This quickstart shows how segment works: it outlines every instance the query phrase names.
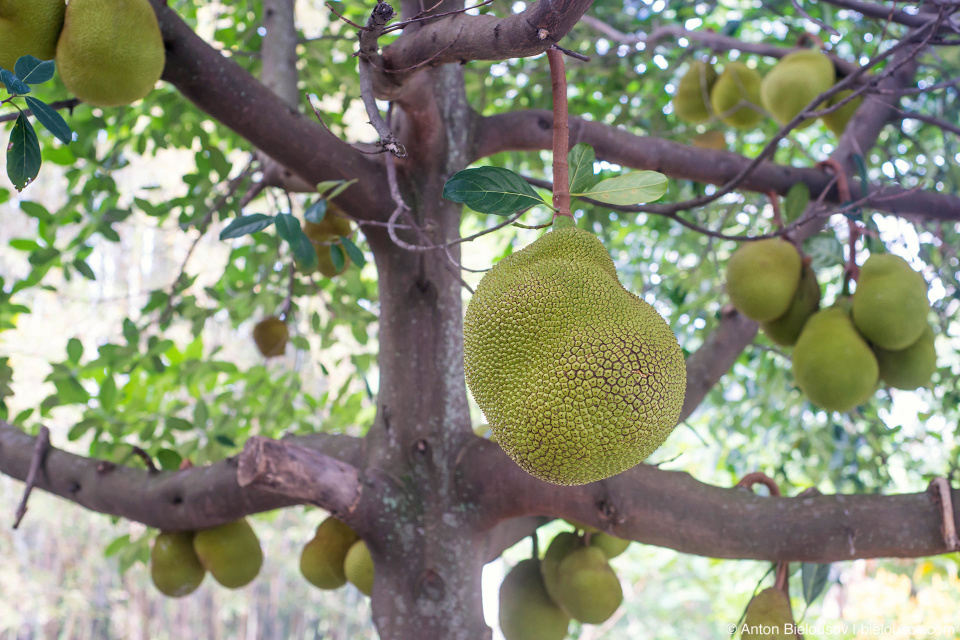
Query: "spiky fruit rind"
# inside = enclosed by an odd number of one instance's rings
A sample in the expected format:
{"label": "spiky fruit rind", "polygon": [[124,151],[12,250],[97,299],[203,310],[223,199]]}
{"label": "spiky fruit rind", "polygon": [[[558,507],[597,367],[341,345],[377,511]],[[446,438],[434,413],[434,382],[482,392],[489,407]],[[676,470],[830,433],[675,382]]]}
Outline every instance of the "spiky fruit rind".
{"label": "spiky fruit rind", "polygon": [[802,267],[800,282],[788,309],[783,315],[773,320],[761,323],[761,328],[767,337],[777,344],[784,346],[793,346],[798,339],[804,325],[809,317],[818,310],[821,297],[821,290],[812,267],[806,265]]}
{"label": "spiky fruit rind", "polygon": [[344,571],[346,579],[365,595],[370,596],[372,592],[374,580],[374,564],[368,547],[363,540],[359,540],[352,544],[345,557],[344,564]]}
{"label": "spiky fruit rind", "polygon": [[935,335],[932,328],[929,324],[916,342],[905,349],[894,351],[883,349],[875,346],[874,350],[879,366],[879,374],[882,381],[894,388],[905,390],[912,390],[928,386],[936,369]]}
{"label": "spiky fruit rind", "polygon": [[727,62],[723,72],[717,79],[711,92],[711,105],[716,115],[723,123],[736,128],[750,128],[759,123],[763,117],[759,107],[761,103],[760,93],[761,75],[756,71],[739,62]]}
{"label": "spiky fruit rind", "polygon": [[604,532],[591,533],[590,540],[590,546],[598,548],[602,551],[608,560],[618,556],[624,552],[628,547],[631,541],[613,536]]}
{"label": "spiky fruit rind", "polygon": [[[838,137],[840,137],[845,129],[850,120],[856,112],[862,102],[862,97],[857,97],[835,110],[822,116],[821,119],[828,129]],[[852,90],[844,90],[835,95],[829,102],[829,106],[835,105],[852,93]]]}
{"label": "spiky fruit rind", "polygon": [[153,583],[160,592],[171,597],[182,597],[194,592],[202,582],[206,572],[194,550],[192,544],[194,533],[189,531],[180,531],[176,532],[160,532],[155,539],[151,552],[150,572]]}
{"label": "spiky fruit rind", "polygon": [[692,123],[707,121],[712,115],[709,104],[711,90],[717,78],[717,73],[711,64],[701,61],[693,61],[680,80],[673,98],[674,112],[679,119]]}
{"label": "spiky fruit rind", "polygon": [[562,640],[566,635],[570,618],[556,604],[550,597],[545,589],[538,560],[528,559],[520,562],[509,572],[502,582],[499,593],[499,620],[501,631],[506,640]]}
{"label": "spiky fruit rind", "polygon": [[762,591],[752,598],[746,610],[741,635],[741,640],[797,640],[792,612],[789,597],[781,590],[771,587]]}
{"label": "spiky fruit rind", "polygon": [[588,624],[599,624],[607,620],[622,603],[623,597],[621,586],[617,576],[610,567],[602,550],[591,545],[571,551],[561,562],[557,571],[557,587],[558,603],[575,619]]}
{"label": "spiky fruit rind", "polygon": [[17,58],[27,55],[32,55],[42,60],[50,60],[55,56],[57,40],[63,25],[66,6],[64,0],[0,0],[0,68],[13,72]]}
{"label": "spiky fruit rind", "polygon": [[800,255],[792,244],[779,238],[743,243],[731,257],[727,265],[726,291],[734,307],[745,316],[759,322],[771,321],[782,316],[787,312],[799,284],[802,266]]}
{"label": "spiky fruit rind", "polygon": [[572,532],[561,532],[555,536],[548,547],[540,566],[545,587],[552,600],[558,603],[557,578],[558,568],[563,559],[573,551],[583,546],[581,538]]}
{"label": "spiky fruit rind", "polygon": [[831,411],[847,411],[861,404],[870,398],[876,389],[878,378],[878,364],[873,352],[854,327],[845,302],[819,311],[808,319],[793,350],[793,371],[796,382],[813,404]]}
{"label": "spiky fruit rind", "polygon": [[256,534],[246,518],[214,527],[197,531],[193,539],[193,547],[201,563],[221,585],[233,589],[242,587],[249,583],[258,575],[263,559],[262,551]]}
{"label": "spiky fruit rind", "polygon": [[263,356],[268,358],[284,355],[286,344],[289,338],[289,331],[286,324],[277,317],[269,317],[262,320],[255,325],[253,332],[254,341],[258,349]]}
{"label": "spiky fruit rind", "polygon": [[905,259],[892,254],[872,254],[861,267],[856,290],[852,298],[852,317],[857,328],[864,337],[875,345],[888,350],[899,350],[907,348],[919,338],[927,325],[927,316],[929,312],[929,303],[927,295],[927,284],[922,275],[912,269]]}
{"label": "spiky fruit rind", "polygon": [[164,44],[156,16],[149,0],[71,0],[66,10],[64,25],[57,44],[56,65],[61,78],[68,89],[79,99],[90,104],[103,107],[121,106],[135,102],[148,94],[160,78],[165,64]]}
{"label": "spiky fruit rind", "polygon": [[517,464],[536,477],[557,484],[582,484],[609,477],[636,465],[662,444],[675,426],[683,400],[686,376],[684,358],[674,335],[653,307],[624,289],[617,279],[611,257],[593,234],[573,228],[552,230],[524,249],[501,260],[482,279],[468,307],[464,324],[465,371],[468,385],[489,422],[498,443]]}
{"label": "spiky fruit rind", "polygon": [[328,517],[319,525],[313,538],[303,548],[300,560],[300,571],[307,581],[321,589],[335,589],[345,585],[347,580],[344,571],[344,562],[349,549],[358,539],[357,534],[347,525],[333,517]]}
{"label": "spiky fruit rind", "polygon": [[[813,50],[799,50],[786,55],[764,76],[760,87],[761,103],[781,126],[790,121],[802,111],[818,96],[829,89],[834,84],[836,77],[835,69],[832,61],[826,54]],[[812,124],[813,120],[807,119],[799,124],[798,128]]]}

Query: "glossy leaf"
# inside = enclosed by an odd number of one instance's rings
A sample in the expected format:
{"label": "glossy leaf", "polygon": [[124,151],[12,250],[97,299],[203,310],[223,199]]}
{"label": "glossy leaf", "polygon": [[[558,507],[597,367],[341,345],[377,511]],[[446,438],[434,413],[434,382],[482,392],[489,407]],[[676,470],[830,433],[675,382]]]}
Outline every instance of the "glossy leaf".
{"label": "glossy leaf", "polygon": [[463,170],[457,173],[446,182],[442,194],[444,198],[465,204],[472,209],[481,213],[508,216],[536,205],[545,204],[535,190],[518,174],[510,170],[497,167],[478,167]]}
{"label": "glossy leaf", "polygon": [[274,217],[259,213],[239,217],[235,219],[225,228],[221,232],[219,238],[222,240],[240,237],[246,235],[265,229],[274,223]]}
{"label": "glossy leaf", "polygon": [[609,204],[620,205],[631,205],[654,201],[663,196],[666,191],[668,184],[667,178],[658,172],[648,171],[636,171],[603,180],[585,192],[571,193],[571,195],[578,196],[584,195],[592,199]]}
{"label": "glossy leaf", "polygon": [[38,176],[42,160],[39,143],[36,132],[24,114],[20,113],[10,134],[10,138],[7,150],[7,174],[17,190],[21,191]]}
{"label": "glossy leaf", "polygon": [[568,154],[569,176],[569,189],[571,193],[587,191],[596,184],[598,180],[594,170],[594,164],[596,160],[594,149],[588,143],[577,143]]}
{"label": "glossy leaf", "polygon": [[28,85],[36,85],[44,83],[53,78],[55,68],[55,64],[53,60],[42,61],[31,55],[26,55],[20,57],[16,62],[14,68],[14,72],[18,78]]}
{"label": "glossy leaf", "polygon": [[37,121],[39,122],[59,140],[65,144],[69,144],[72,140],[72,131],[69,126],[59,113],[43,102],[32,97],[27,96],[25,100]]}

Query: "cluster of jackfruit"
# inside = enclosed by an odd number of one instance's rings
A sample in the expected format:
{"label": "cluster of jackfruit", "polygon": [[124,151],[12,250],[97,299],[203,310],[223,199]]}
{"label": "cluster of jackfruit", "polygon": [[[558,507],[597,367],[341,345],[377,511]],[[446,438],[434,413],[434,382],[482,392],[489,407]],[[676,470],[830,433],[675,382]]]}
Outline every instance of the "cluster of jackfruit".
{"label": "cluster of jackfruit", "polygon": [[165,62],[163,41],[156,16],[148,0],[70,0],[69,5],[62,0],[2,0],[0,4],[0,67],[12,71],[16,60],[22,56],[32,55],[42,60],[55,59],[63,83],[80,100],[93,105],[105,107],[125,105],[145,97],[160,78]]}
{"label": "cluster of jackfruit", "polygon": [[[739,61],[727,62],[719,75],[711,63],[694,61],[680,80],[673,101],[674,111],[679,119],[692,123],[702,123],[715,118],[724,124],[739,129],[754,128],[768,114],[782,125],[794,119],[812,100],[835,85],[836,75],[833,63],[827,55],[815,50],[799,50],[786,55],[765,75]],[[824,124],[839,137],[861,102],[858,97],[822,117]],[[832,98],[824,108],[838,103],[851,92],[845,91]],[[813,120],[801,122],[798,128],[808,126]]]}
{"label": "cluster of jackfruit", "polygon": [[499,619],[501,630],[506,640],[562,640],[566,635],[571,618],[587,624],[599,624],[610,618],[623,601],[623,595],[619,581],[608,561],[625,551],[630,542],[582,525],[574,524],[585,533],[563,532],[554,537],[542,559],[533,558],[519,562],[505,578],[500,588],[499,599],[500,604]]}
{"label": "cluster of jackfruit", "polygon": [[662,444],[675,426],[684,397],[686,375],[684,359],[674,334],[653,307],[620,285],[612,259],[596,236],[588,232],[571,227],[550,231],[525,248],[501,260],[481,280],[467,308],[464,325],[464,358],[467,383],[490,425],[495,440],[512,459],[533,476],[558,484],[583,484],[612,476],[636,465]]}
{"label": "cluster of jackfruit", "polygon": [[827,410],[847,411],[863,403],[872,396],[881,380],[891,387],[910,390],[928,385],[936,368],[933,330],[927,319],[929,308],[926,280],[901,258],[890,254],[872,254],[862,266],[853,297],[842,296],[829,308],[819,310],[821,291],[814,272],[791,243],[781,239],[770,239],[742,245],[728,262],[726,289],[732,303],[740,313],[759,322],[764,333],[777,344],[793,347],[793,371],[797,385],[814,404]]}
{"label": "cluster of jackfruit", "polygon": [[154,541],[151,553],[150,569],[152,581],[160,592],[171,597],[183,597],[195,591],[208,571],[220,585],[233,589],[243,587],[252,581],[259,573],[263,559],[262,551],[256,534],[245,518],[215,527],[194,531],[160,532]]}
{"label": "cluster of jackfruit", "polygon": [[336,589],[349,582],[355,586],[364,594],[368,596],[372,593],[374,578],[374,565],[366,543],[347,525],[333,517],[328,517],[318,527],[314,537],[303,548],[300,560],[300,571],[308,582],[321,589]]}
{"label": "cluster of jackfruit", "polygon": [[[332,203],[328,203],[327,213],[319,223],[314,223],[307,220],[304,224],[304,232],[310,240],[316,250],[318,261],[317,270],[327,278],[332,278],[344,272],[350,266],[350,260],[343,248],[341,237],[348,237],[353,233],[352,221],[338,214],[339,209]],[[331,254],[335,247],[340,253],[343,258],[343,264],[339,269],[335,266]]]}

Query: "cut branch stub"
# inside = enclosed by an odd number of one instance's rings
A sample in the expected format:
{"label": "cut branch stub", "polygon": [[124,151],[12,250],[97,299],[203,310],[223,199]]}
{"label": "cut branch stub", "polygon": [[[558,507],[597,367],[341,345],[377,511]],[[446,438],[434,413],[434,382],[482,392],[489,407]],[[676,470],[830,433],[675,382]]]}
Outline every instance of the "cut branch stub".
{"label": "cut branch stub", "polygon": [[319,506],[340,517],[348,515],[353,512],[360,498],[361,485],[357,468],[314,450],[254,435],[247,441],[239,459],[237,478],[240,487],[252,487],[274,493]]}

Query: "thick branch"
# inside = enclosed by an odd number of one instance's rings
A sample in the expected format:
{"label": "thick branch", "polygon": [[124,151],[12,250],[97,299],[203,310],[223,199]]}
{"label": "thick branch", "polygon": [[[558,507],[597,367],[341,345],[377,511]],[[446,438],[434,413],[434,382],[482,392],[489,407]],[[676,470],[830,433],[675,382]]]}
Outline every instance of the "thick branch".
{"label": "thick branch", "polygon": [[[923,26],[931,20],[930,13],[921,13],[913,14],[879,4],[875,4],[856,0],[819,0],[828,4],[854,11],[868,17],[883,21],[889,21],[915,28]],[[957,26],[950,23],[945,23],[940,30],[946,30],[957,31]]]}
{"label": "thick branch", "polygon": [[[297,504],[303,501],[262,490],[241,488],[237,481],[237,461],[233,459],[180,471],[151,473],[145,470],[119,466],[109,462],[87,458],[51,448],[48,452],[36,481],[36,487],[67,499],[93,511],[122,517],[166,530],[189,530],[213,526],[234,520],[246,515]],[[26,480],[36,439],[0,420],[0,472],[20,480]],[[328,454],[350,464],[358,464],[362,442],[352,437],[315,434],[303,439],[289,438],[291,442],[322,448]]]}
{"label": "thick branch", "polygon": [[[529,475],[508,459],[496,444],[477,438],[463,457],[464,486],[483,503],[488,525],[510,518],[533,515],[559,516],[592,524],[616,536],[692,554],[718,558],[821,562],[880,557],[920,557],[948,552],[942,536],[940,508],[931,492],[888,496],[874,495],[846,495],[764,498],[745,490],[721,488],[701,483],[685,473],[666,471],[644,464],[604,481],[576,487],[552,486]],[[954,504],[960,497],[960,490],[952,490]]]}

